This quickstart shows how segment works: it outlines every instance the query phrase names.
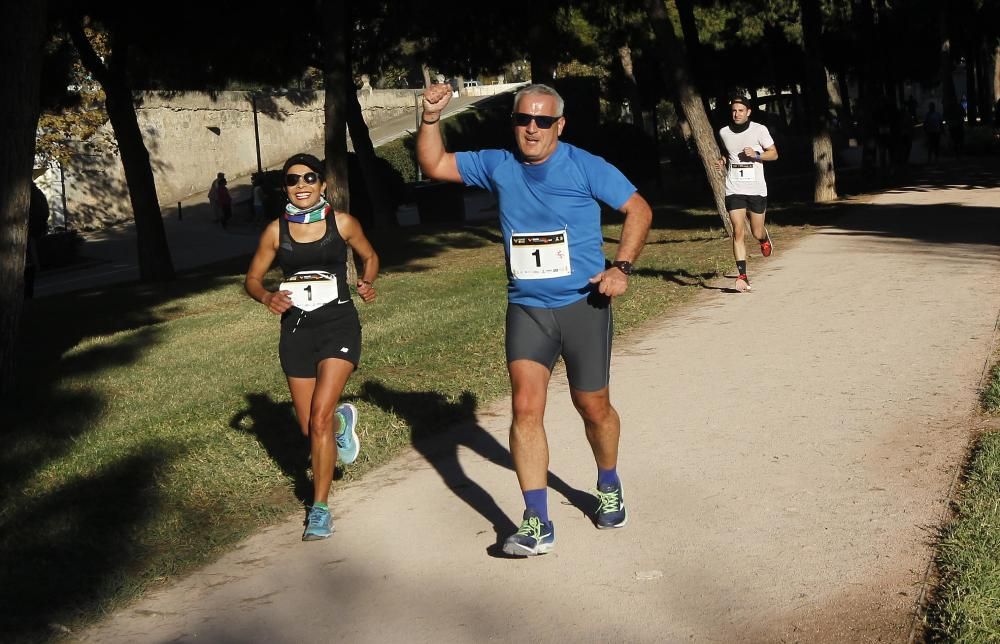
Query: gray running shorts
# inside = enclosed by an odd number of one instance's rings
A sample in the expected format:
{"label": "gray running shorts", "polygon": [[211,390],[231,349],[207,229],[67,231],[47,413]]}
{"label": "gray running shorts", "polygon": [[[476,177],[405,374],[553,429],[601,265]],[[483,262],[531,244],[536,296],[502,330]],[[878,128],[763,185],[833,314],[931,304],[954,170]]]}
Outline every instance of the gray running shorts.
{"label": "gray running shorts", "polygon": [[551,309],[509,303],[506,318],[506,357],[508,363],[520,359],[532,360],[552,369],[561,354],[564,361],[570,386],[579,391],[589,392],[601,390],[609,384],[613,323],[610,299],[594,293],[568,306]]}

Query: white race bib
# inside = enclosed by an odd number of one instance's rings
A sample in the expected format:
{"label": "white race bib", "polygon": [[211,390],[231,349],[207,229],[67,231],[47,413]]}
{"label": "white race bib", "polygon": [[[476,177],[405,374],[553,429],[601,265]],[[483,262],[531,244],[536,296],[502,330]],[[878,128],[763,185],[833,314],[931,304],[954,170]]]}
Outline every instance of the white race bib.
{"label": "white race bib", "polygon": [[730,163],[730,176],[733,181],[739,183],[746,182],[750,183],[756,181],[755,163]]}
{"label": "white race bib", "polygon": [[533,233],[512,233],[509,252],[511,274],[517,279],[546,279],[571,275],[570,259],[567,230]]}
{"label": "white race bib", "polygon": [[311,311],[338,299],[338,293],[337,280],[335,276],[325,271],[299,271],[281,283],[279,289],[291,291],[290,297],[294,305],[298,308],[305,311]]}

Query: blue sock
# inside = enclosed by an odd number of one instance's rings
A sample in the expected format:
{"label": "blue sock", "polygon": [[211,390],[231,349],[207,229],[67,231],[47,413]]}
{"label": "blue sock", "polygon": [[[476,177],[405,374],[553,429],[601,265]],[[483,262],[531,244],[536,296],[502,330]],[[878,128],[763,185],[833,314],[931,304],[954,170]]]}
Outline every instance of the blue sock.
{"label": "blue sock", "polygon": [[616,486],[620,485],[620,481],[617,472],[616,468],[613,468],[606,470],[598,468],[598,487],[610,485]]}
{"label": "blue sock", "polygon": [[526,510],[533,512],[539,517],[542,522],[547,523],[549,522],[547,511],[547,488],[542,489],[523,491],[523,495],[525,503]]}

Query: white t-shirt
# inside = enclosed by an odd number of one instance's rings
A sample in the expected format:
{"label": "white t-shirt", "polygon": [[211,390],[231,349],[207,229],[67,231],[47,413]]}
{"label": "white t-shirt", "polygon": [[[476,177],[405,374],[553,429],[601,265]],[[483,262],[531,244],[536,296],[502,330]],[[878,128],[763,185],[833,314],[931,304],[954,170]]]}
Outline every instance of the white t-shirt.
{"label": "white t-shirt", "polygon": [[727,154],[729,162],[725,182],[726,195],[748,195],[767,196],[767,191],[762,162],[741,160],[739,156],[743,149],[748,147],[761,154],[765,149],[775,146],[767,127],[751,120],[747,129],[739,133],[735,132],[728,126],[721,129],[719,135]]}

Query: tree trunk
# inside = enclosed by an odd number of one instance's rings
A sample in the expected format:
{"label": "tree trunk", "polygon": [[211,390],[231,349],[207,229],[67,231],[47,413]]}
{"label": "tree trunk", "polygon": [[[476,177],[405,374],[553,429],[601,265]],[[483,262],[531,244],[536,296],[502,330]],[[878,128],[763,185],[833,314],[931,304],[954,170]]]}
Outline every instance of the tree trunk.
{"label": "tree trunk", "polygon": [[429,67],[426,63],[422,63],[421,68],[424,84],[425,89],[430,87],[432,83],[430,75],[430,71]]}
{"label": "tree trunk", "polygon": [[[1000,45],[997,45],[994,50],[993,63],[993,101],[1000,101]],[[1000,114],[994,116],[1000,121]]]}
{"label": "tree trunk", "polygon": [[[372,208],[373,225],[377,228],[386,228],[390,226],[393,214],[387,199],[387,191],[383,185],[375,152],[368,127],[363,118],[362,109],[353,86],[349,84],[345,98],[345,106],[347,110],[347,121],[351,141],[361,169],[361,173]],[[351,69],[351,35],[350,22],[346,22],[344,31],[345,59],[347,69]]]}
{"label": "tree trunk", "polygon": [[957,102],[952,73],[951,45],[948,30],[948,8],[947,3],[940,3],[939,18],[939,33],[940,37],[939,60],[939,72],[942,89],[943,114],[947,118],[956,111]]}
{"label": "tree trunk", "polygon": [[867,0],[861,0],[856,3],[857,9],[854,13],[855,28],[860,33],[860,60],[858,85],[859,89],[859,102],[855,115],[859,128],[858,138],[863,150],[863,167],[869,169],[874,160],[874,156],[864,152],[874,149],[876,134],[874,122],[874,115],[878,97],[874,66],[875,50],[874,46],[875,34],[874,13],[871,3]]}
{"label": "tree trunk", "polygon": [[712,190],[716,206],[728,235],[732,237],[732,227],[725,206],[723,177],[716,165],[716,161],[722,157],[702,100],[691,79],[684,48],[675,31],[664,6],[664,0],[643,0],[660,49],[664,81],[668,87],[674,87],[678,95],[679,105],[691,129],[707,178]]}
{"label": "tree trunk", "polygon": [[24,294],[24,276],[30,197],[35,150],[35,138],[39,114],[39,94],[42,54],[45,37],[46,2],[5,2],[0,5],[0,98],[0,130],[4,144],[0,150],[0,399],[12,393],[15,386],[15,354]]}
{"label": "tree trunk", "polygon": [[147,148],[144,143],[134,107],[132,92],[122,78],[120,82],[105,87],[107,112],[117,141],[135,220],[137,239],[140,280],[144,282],[160,282],[172,280],[175,275],[157,196],[154,177]]}
{"label": "tree trunk", "polygon": [[978,57],[975,52],[974,40],[970,37],[966,42],[965,70],[966,72],[966,93],[967,107],[966,114],[968,118],[969,126],[975,126],[979,114],[977,80],[975,71],[976,67],[976,61]]}
{"label": "tree trunk", "polygon": [[633,124],[637,128],[641,131],[645,132],[641,106],[641,98],[637,83],[635,78],[633,64],[631,48],[626,44],[618,48],[619,57],[626,83],[626,95],[629,102],[629,109]]}
{"label": "tree trunk", "polygon": [[325,78],[324,109],[325,115],[324,148],[327,182],[327,197],[333,207],[342,212],[350,212],[350,200],[348,182],[347,136],[347,117],[346,96],[351,85],[348,81],[350,71],[347,67],[347,60],[344,25],[348,18],[348,12],[344,0],[317,3],[324,19],[325,53]]}
{"label": "tree trunk", "polygon": [[849,87],[846,70],[837,74],[837,81],[839,89],[838,95],[842,101],[843,117],[842,123],[846,126],[850,126],[853,121],[853,113],[851,103]]}
{"label": "tree trunk", "polygon": [[[348,107],[347,103],[348,91],[352,91],[353,103],[357,103],[348,53],[350,41],[346,38],[353,25],[349,9],[344,0],[334,0],[327,2],[318,1],[317,6],[323,16],[325,49],[324,108],[325,117],[324,138],[324,149],[327,183],[327,198],[335,210],[342,212],[350,212],[350,202],[347,136]],[[357,283],[357,273],[352,249],[348,244],[346,262],[348,284]]]}
{"label": "tree trunk", "polygon": [[536,0],[532,6],[533,15],[537,16],[528,30],[528,44],[530,63],[531,83],[551,85],[553,80],[556,67],[556,59],[553,49],[556,39],[551,21],[555,8],[550,0]]}
{"label": "tree trunk", "polygon": [[829,80],[823,63],[821,43],[821,17],[819,0],[800,0],[802,32],[806,58],[808,110],[811,136],[813,140],[813,158],[815,175],[814,202],[821,203],[837,199],[835,172],[829,118]]}
{"label": "tree trunk", "polygon": [[111,52],[103,63],[97,55],[78,22],[71,29],[71,35],[84,65],[103,87],[106,96],[105,105],[118,146],[135,222],[140,280],[144,282],[162,282],[174,279],[175,274],[166,237],[149,155],[138,123],[132,91],[127,81],[126,68],[129,52],[128,34],[120,27],[111,25]]}
{"label": "tree trunk", "polygon": [[977,45],[976,67],[977,71],[977,77],[978,97],[980,108],[980,116],[984,125],[993,122],[993,103],[990,99],[991,84],[988,75],[988,71],[990,60],[989,52],[985,43],[981,42]]}

